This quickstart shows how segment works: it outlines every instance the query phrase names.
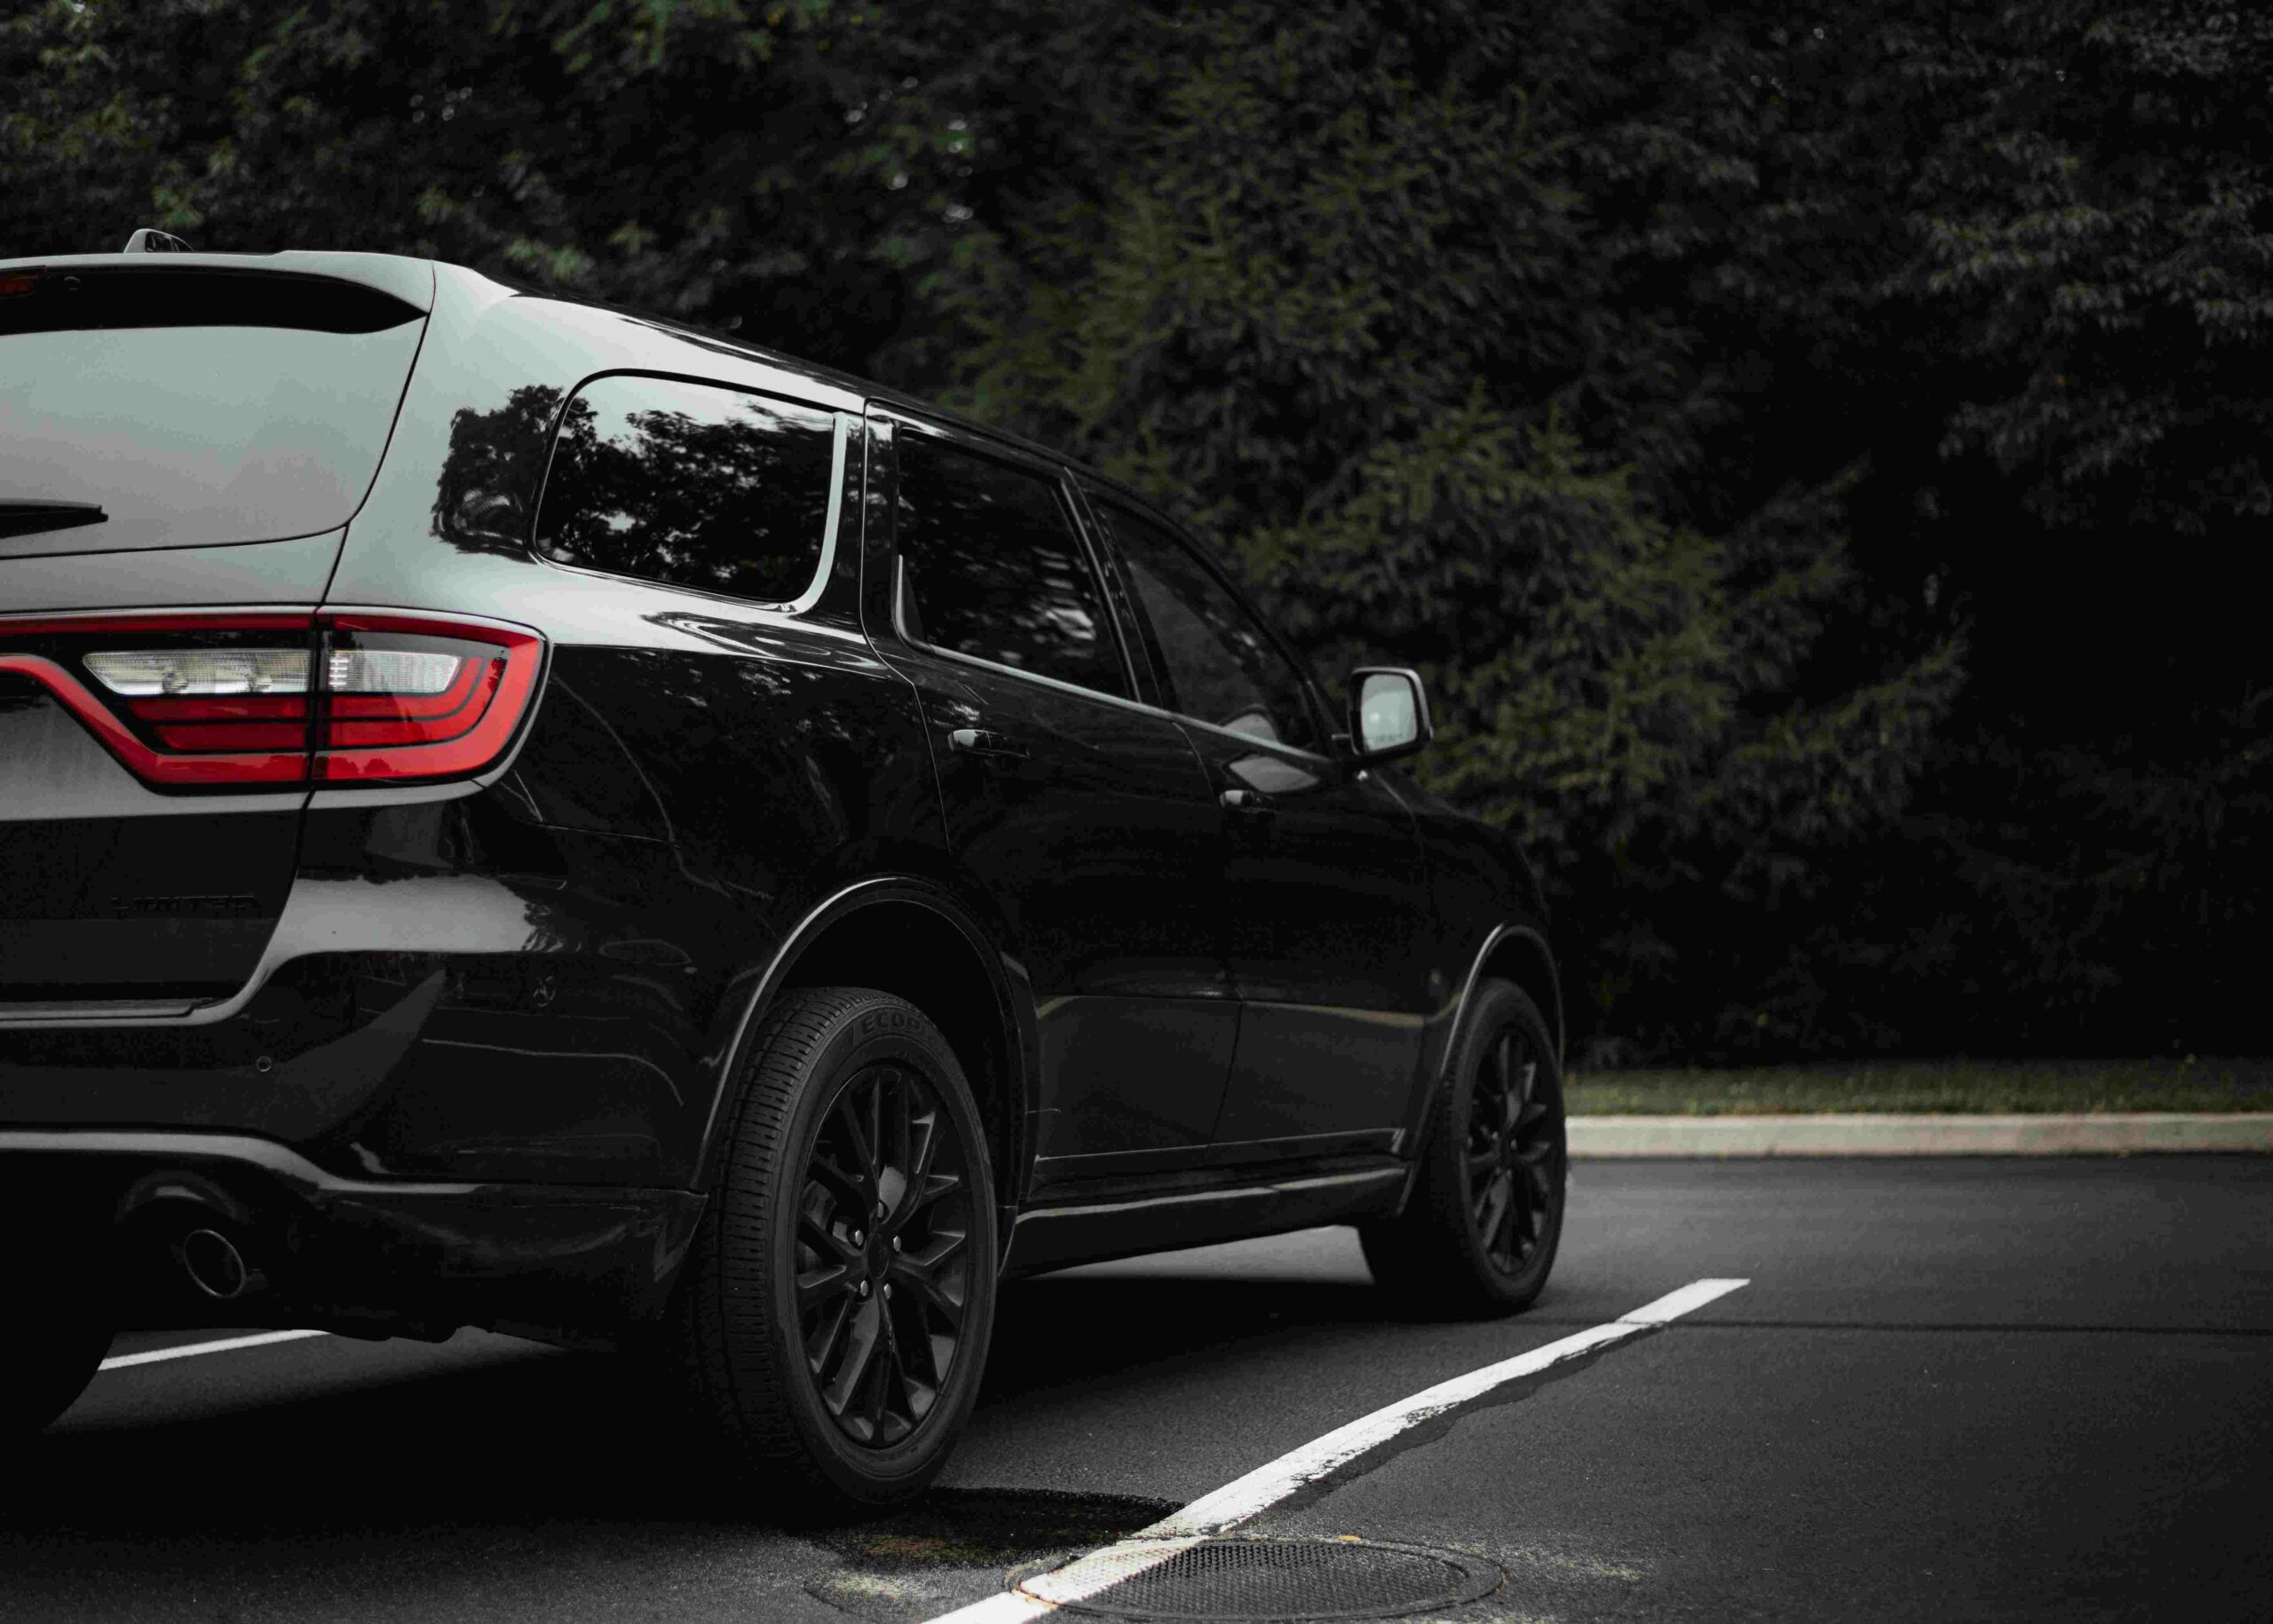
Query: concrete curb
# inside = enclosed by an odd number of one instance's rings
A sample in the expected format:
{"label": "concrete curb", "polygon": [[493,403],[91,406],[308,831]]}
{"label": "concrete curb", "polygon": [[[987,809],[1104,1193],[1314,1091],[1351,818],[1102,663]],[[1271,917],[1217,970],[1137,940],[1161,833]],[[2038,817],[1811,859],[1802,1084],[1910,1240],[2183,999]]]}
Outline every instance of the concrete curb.
{"label": "concrete curb", "polygon": [[1568,1121],[1570,1153],[1574,1159],[1718,1157],[2012,1155],[2021,1156],[2203,1152],[2273,1153],[2273,1113],[2161,1113],[2000,1115],[1832,1113],[1793,1115],[1573,1116]]}

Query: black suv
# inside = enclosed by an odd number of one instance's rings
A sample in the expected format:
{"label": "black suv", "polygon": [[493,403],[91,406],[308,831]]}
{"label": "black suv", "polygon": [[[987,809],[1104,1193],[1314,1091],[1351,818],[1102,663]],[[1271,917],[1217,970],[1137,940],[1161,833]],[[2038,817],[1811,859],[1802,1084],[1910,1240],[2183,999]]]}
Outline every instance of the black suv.
{"label": "black suv", "polygon": [[1360,669],[1345,720],[1189,536],[1136,495],[1043,449],[725,337],[511,289],[457,266],[384,256],[138,253],[0,263],[0,1184],[17,1239],[0,1425],[42,1427],[83,1388],[115,1322],[292,1326],[437,1339],[466,1324],[625,1353],[751,1474],[871,1504],[916,1492],[940,1466],[972,1404],[1004,1275],[1324,1224],[1355,1223],[1382,1285],[1436,1313],[1510,1311],[1539,1293],[1556,1251],[1564,1184],[1558,993],[1536,883],[1509,844],[1384,764],[1429,741],[1426,703],[1412,672]]}

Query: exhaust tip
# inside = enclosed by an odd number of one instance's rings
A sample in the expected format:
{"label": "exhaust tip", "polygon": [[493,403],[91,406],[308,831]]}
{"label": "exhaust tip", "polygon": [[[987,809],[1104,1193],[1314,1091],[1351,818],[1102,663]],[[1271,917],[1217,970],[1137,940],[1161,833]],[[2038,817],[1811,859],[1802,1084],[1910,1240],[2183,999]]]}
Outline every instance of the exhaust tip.
{"label": "exhaust tip", "polygon": [[212,1229],[202,1228],[187,1232],[178,1244],[178,1252],[189,1279],[208,1296],[225,1301],[236,1298],[244,1293],[254,1279],[236,1245],[226,1236]]}

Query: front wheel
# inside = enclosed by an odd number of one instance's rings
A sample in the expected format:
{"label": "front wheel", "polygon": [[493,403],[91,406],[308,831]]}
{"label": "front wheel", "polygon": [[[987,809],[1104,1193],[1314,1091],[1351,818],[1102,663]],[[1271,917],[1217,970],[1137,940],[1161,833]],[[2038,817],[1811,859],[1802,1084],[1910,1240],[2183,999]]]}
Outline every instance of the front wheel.
{"label": "front wheel", "polygon": [[1564,1221],[1567,1152],[1559,1063],[1547,1023],[1528,994],[1510,982],[1493,979],[1479,983],[1423,1148],[1414,1189],[1402,1216],[1359,1226],[1361,1244],[1375,1280],[1419,1311],[1452,1317],[1490,1316],[1520,1311],[1538,1296],[1552,1269]]}
{"label": "front wheel", "polygon": [[809,1490],[802,1507],[871,1508],[919,1494],[942,1467],[970,1413],[987,1352],[994,1297],[996,1253],[994,1197],[984,1132],[967,1081],[943,1035],[913,1004],[883,992],[844,987],[792,991],[766,1020],[742,1081],[722,1174],[682,1273],[666,1338],[710,1443],[757,1487]]}

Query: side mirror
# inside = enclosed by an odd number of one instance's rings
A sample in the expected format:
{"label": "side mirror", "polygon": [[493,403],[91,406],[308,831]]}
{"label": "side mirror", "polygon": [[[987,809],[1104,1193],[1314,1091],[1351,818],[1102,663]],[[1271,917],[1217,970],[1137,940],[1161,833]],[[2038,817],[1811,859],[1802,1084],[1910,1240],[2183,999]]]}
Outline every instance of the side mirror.
{"label": "side mirror", "polygon": [[1350,677],[1350,741],[1354,753],[1364,761],[1385,761],[1416,752],[1433,740],[1434,732],[1422,678],[1416,671],[1404,668],[1358,668]]}

